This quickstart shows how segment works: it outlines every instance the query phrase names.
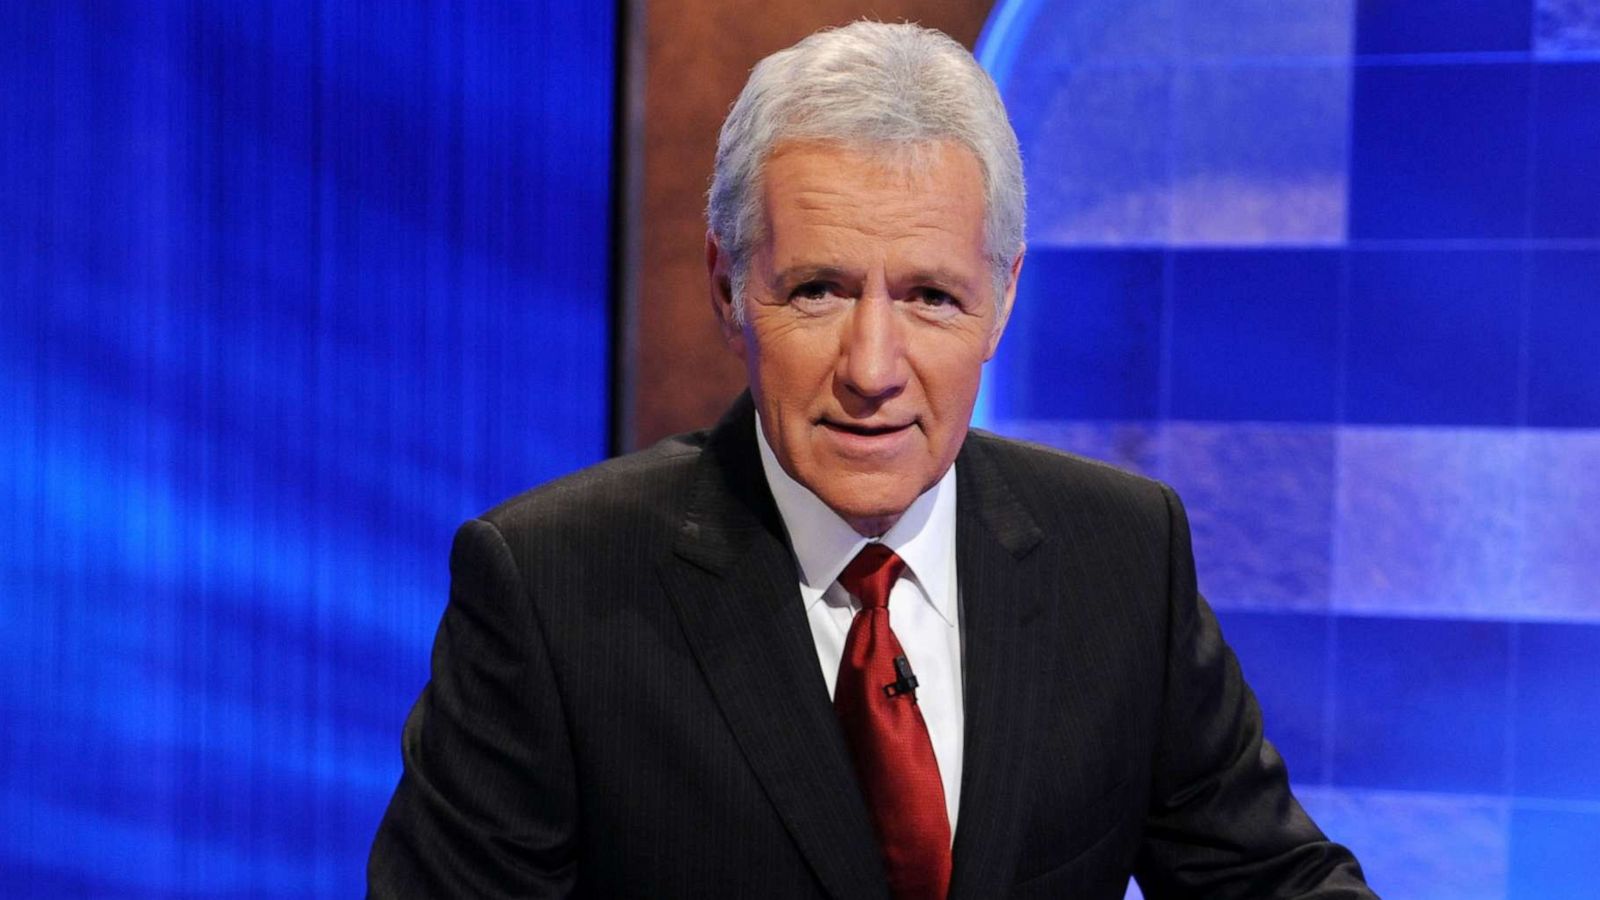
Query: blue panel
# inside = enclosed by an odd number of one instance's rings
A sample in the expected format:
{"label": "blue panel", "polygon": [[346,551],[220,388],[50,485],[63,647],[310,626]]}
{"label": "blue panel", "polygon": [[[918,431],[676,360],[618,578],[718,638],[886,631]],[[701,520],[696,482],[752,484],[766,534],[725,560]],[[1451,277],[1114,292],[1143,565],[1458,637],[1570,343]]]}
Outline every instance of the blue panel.
{"label": "blue panel", "polygon": [[1534,112],[1534,169],[1533,228],[1535,237],[1600,238],[1600,116],[1594,113],[1600,106],[1600,62],[1540,65],[1536,70],[1537,96]]}
{"label": "blue panel", "polygon": [[1179,5],[1186,0],[1082,0],[1069,4],[1050,3],[1046,0],[1010,0],[996,4],[996,17],[1009,12],[1012,25],[1002,46],[994,47],[997,80],[1006,85],[1010,75],[1036,71],[1040,62],[1052,65],[1093,66],[1159,65],[1170,63],[1178,56]]}
{"label": "blue panel", "polygon": [[1350,233],[1352,238],[1506,238],[1526,235],[1529,65],[1358,66],[1355,71],[1353,141],[1349,175],[1351,187]]}
{"label": "blue panel", "polygon": [[1020,75],[1004,94],[1018,134],[1029,188],[1028,238],[1032,246],[1082,244],[1149,244],[1165,241],[1170,230],[1170,140],[1171,72],[1167,67],[1069,70],[1045,67]]}
{"label": "blue panel", "polygon": [[1384,423],[1516,425],[1518,417],[1519,351],[1525,256],[1517,251],[1380,251],[1351,253],[1346,421]]}
{"label": "blue panel", "polygon": [[1523,503],[1525,442],[1515,430],[1473,430],[1374,428],[1347,428],[1340,429],[1332,597],[1334,609],[1382,614],[1403,612],[1442,618],[1461,616],[1507,617],[1519,611],[1518,552],[1524,532]]}
{"label": "blue panel", "polygon": [[1505,623],[1373,618],[1340,618],[1335,636],[1335,711],[1330,736],[1332,748],[1331,780],[1336,784],[1391,789],[1497,794],[1507,789],[1509,651],[1511,626]]}
{"label": "blue panel", "polygon": [[1358,0],[1356,46],[1359,54],[1397,54],[1474,51],[1524,51],[1529,49],[1532,31],[1532,0],[1422,0]]}
{"label": "blue panel", "polygon": [[1510,801],[1500,798],[1412,792],[1368,791],[1317,788],[1295,791],[1317,823],[1332,838],[1348,846],[1359,859],[1368,882],[1380,896],[1402,900],[1502,900],[1509,866]]}
{"label": "blue panel", "polygon": [[165,2],[0,4],[0,335],[0,837],[0,892],[10,896],[350,896],[361,891],[362,861],[399,771],[399,730],[426,675],[427,648],[446,596],[446,557],[454,524],[512,492],[599,459],[606,450],[611,148],[615,18],[612,4],[377,4],[285,1],[266,4]]}
{"label": "blue panel", "polygon": [[[1600,3],[1595,0],[1151,0],[1060,4],[999,2],[995,17],[1015,25],[998,79],[1019,125],[1033,196],[1031,245],[1127,246],[1169,254],[1164,303],[1142,302],[1165,317],[1156,412],[1133,419],[1127,378],[1072,377],[1105,397],[1072,397],[1072,409],[1026,408],[1025,435],[1115,460],[1176,484],[1189,507],[1201,580],[1249,671],[1308,808],[1331,835],[1352,845],[1381,896],[1428,898],[1586,897],[1595,892],[1596,759],[1591,632],[1600,620],[1600,249]],[[1283,685],[1309,683],[1318,614],[1333,612],[1325,752],[1310,762],[1324,699]],[[1115,333],[1115,320],[1091,304],[1086,332],[1125,361],[1148,336]],[[1014,323],[1007,340],[1028,347],[1027,323]],[[1330,276],[1318,247],[1344,254]],[[1072,326],[1033,319],[1061,340]],[[1027,378],[1032,364],[1006,367],[1006,377]],[[1315,265],[1272,268],[1301,253]]]}
{"label": "blue panel", "polygon": [[1531,804],[1517,804],[1512,813],[1511,864],[1508,900],[1592,900],[1600,877],[1600,809],[1581,810],[1540,808]]}
{"label": "blue panel", "polygon": [[1590,0],[1535,0],[1535,49],[1541,58],[1552,58],[1569,55],[1593,55],[1600,52],[1600,4]]}
{"label": "blue panel", "polygon": [[1534,430],[1526,436],[1526,463],[1523,470],[1525,523],[1515,608],[1507,610],[1531,618],[1600,622],[1600,503],[1600,430]]}
{"label": "blue panel", "polygon": [[1003,431],[1007,436],[1039,443],[1110,464],[1147,477],[1161,477],[1159,469],[1164,430],[1157,424],[1138,421],[1087,421],[1034,419],[1003,423]]}
{"label": "blue panel", "polygon": [[1522,624],[1518,635],[1516,683],[1514,790],[1520,796],[1529,796],[1600,801],[1600,702],[1593,691],[1600,688],[1600,624]]}
{"label": "blue panel", "polygon": [[1528,349],[1528,424],[1536,426],[1600,427],[1600,251],[1535,251],[1532,255]]}
{"label": "blue panel", "polygon": [[1348,56],[1351,51],[1355,0],[1181,0],[1180,40],[1187,59],[1214,59],[1306,57],[1334,58]]}
{"label": "blue panel", "polygon": [[1162,254],[1142,251],[1067,251],[1035,247],[1028,254],[1001,354],[991,365],[996,416],[1001,419],[1136,419],[1153,417],[1158,409],[1160,332],[1162,293]]}
{"label": "blue panel", "polygon": [[1172,242],[1181,244],[1269,245],[1343,244],[1346,232],[1346,170],[1350,107],[1350,75],[1345,63],[1318,65],[1250,66],[1199,66],[1183,69],[1176,79],[1173,109],[1173,199]]}
{"label": "blue panel", "polygon": [[1328,617],[1321,615],[1258,613],[1224,610],[1219,615],[1225,638],[1238,657],[1246,679],[1255,692],[1263,713],[1267,735],[1287,762],[1293,785],[1315,784],[1324,780],[1323,760],[1328,659]]}
{"label": "blue panel", "polygon": [[1172,258],[1171,414],[1174,418],[1327,422],[1336,420],[1341,254],[1331,251],[1229,252],[1177,252]]}
{"label": "blue panel", "polygon": [[1325,610],[1329,604],[1337,438],[1334,430],[1324,427],[1181,423],[1166,426],[1164,475],[1184,497],[1193,531],[1195,551],[1202,589],[1217,607],[1286,610]]}

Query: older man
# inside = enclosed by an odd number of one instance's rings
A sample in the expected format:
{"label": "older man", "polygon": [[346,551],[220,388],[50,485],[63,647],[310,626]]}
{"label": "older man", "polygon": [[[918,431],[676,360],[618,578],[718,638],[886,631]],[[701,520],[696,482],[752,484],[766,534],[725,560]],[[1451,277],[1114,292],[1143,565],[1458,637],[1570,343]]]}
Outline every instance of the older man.
{"label": "older man", "polygon": [[432,679],[405,726],[403,776],[374,845],[369,875],[374,895],[590,895],[802,897],[1121,896],[1131,873],[1150,897],[1369,897],[1353,858],[1323,837],[1290,795],[1280,758],[1262,738],[1259,711],[1195,586],[1186,522],[1170,489],[1098,464],[967,430],[983,364],[999,344],[1022,263],[1023,189],[1015,139],[991,81],[957,43],[916,26],[861,23],[815,35],[758,64],[721,132],[706,249],[711,299],[726,342],[747,364],[750,389],[716,428],[578,473],[507,502],[461,528],[452,554],[452,596],[439,630]]}

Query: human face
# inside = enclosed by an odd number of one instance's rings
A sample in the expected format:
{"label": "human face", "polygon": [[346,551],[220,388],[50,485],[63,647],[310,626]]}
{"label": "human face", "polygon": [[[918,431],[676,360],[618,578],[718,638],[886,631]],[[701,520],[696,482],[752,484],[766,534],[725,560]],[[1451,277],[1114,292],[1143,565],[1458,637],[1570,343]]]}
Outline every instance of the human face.
{"label": "human face", "polygon": [[743,323],[735,319],[729,282],[731,261],[708,236],[707,256],[714,302],[729,347],[744,360],[765,436],[783,468],[864,536],[879,536],[950,468],[965,438],[984,363],[996,350],[1021,258],[1014,266],[1001,304],[985,249],[983,178],[977,158],[959,143],[939,142],[877,153],[822,142],[781,145],[768,159],[763,178],[766,235],[748,260]]}

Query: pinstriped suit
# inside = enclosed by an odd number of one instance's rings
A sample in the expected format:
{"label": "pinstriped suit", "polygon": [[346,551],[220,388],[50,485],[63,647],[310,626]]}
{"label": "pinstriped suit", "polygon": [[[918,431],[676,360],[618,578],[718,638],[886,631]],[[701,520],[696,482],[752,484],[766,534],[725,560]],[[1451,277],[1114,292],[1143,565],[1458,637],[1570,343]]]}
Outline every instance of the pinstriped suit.
{"label": "pinstriped suit", "polygon": [[[594,467],[511,500],[461,528],[452,553],[452,593],[435,645],[432,679],[405,724],[403,775],[373,846],[368,879],[373,896],[886,897],[875,843],[797,596],[795,565],[760,468],[747,396],[712,430]],[[1150,897],[1369,897],[1353,858],[1323,837],[1289,795],[1278,755],[1261,740],[1259,712],[1195,587],[1186,519],[1168,488],[1097,464],[974,431],[958,456],[958,548],[966,711],[965,765],[951,896],[1119,897],[1133,870]]]}

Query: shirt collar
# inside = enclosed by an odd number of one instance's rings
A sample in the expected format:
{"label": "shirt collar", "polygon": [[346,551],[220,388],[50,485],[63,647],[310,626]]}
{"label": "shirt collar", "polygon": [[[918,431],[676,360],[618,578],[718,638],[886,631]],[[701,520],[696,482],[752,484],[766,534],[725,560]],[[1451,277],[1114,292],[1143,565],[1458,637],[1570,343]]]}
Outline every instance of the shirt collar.
{"label": "shirt collar", "polygon": [[[818,601],[850,561],[869,542],[807,488],[785,472],[765,438],[758,413],[755,426],[762,467],[795,553],[808,607]],[[937,482],[915,500],[893,527],[879,539],[905,561],[907,569],[929,603],[947,623],[954,624],[955,468],[953,464]]]}

